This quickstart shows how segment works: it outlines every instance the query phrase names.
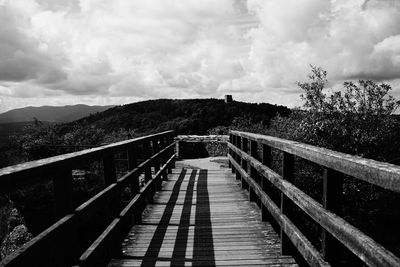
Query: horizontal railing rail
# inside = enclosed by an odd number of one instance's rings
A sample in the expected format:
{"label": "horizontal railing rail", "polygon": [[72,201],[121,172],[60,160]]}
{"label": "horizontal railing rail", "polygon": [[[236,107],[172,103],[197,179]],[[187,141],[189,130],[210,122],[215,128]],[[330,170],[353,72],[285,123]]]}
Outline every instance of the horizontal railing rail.
{"label": "horizontal railing rail", "polygon": [[[228,145],[230,165],[237,178],[242,180],[243,187],[249,190],[250,199],[261,204],[263,221],[272,217],[278,224],[281,230],[282,254],[290,254],[290,248],[295,247],[310,266],[325,266],[338,263],[340,250],[338,243],[346,247],[365,263],[370,266],[400,266],[399,258],[339,216],[341,209],[340,205],[343,192],[343,175],[345,174],[370,183],[396,192],[400,192],[400,167],[390,164],[362,158],[284,139],[245,132],[231,131]],[[294,177],[294,155],[315,163],[323,167],[323,204],[321,204],[293,185]],[[321,252],[315,248],[303,233],[290,220],[292,202],[323,228]],[[283,151],[282,176],[271,169],[272,156],[271,148]],[[270,197],[271,186],[279,190],[281,195],[279,208]]]}
{"label": "horizontal railing rail", "polygon": [[217,142],[226,143],[229,139],[229,135],[179,135],[175,137],[175,140],[178,142],[182,141],[183,142],[206,142],[204,143],[211,142]]}
{"label": "horizontal railing rail", "polygon": [[[121,251],[121,243],[124,236],[134,223],[140,222],[142,212],[146,204],[151,201],[156,190],[174,166],[175,162],[175,146],[172,130],[161,133],[120,142],[104,146],[17,165],[0,169],[0,195],[9,193],[33,184],[49,180],[53,181],[57,212],[59,220],[13,253],[2,260],[0,266],[70,266],[78,264],[84,266],[97,266],[106,265],[109,257],[119,255]],[[105,188],[93,197],[76,208],[72,208],[72,177],[71,173],[73,169],[96,160],[102,160],[103,166]],[[127,151],[128,172],[118,180],[114,160],[115,154]],[[130,188],[132,199],[125,207],[122,202],[122,192],[126,187]],[[146,181],[144,187],[140,188],[139,183],[140,176]],[[91,232],[95,225],[97,231]],[[137,161],[140,156],[142,162]]]}

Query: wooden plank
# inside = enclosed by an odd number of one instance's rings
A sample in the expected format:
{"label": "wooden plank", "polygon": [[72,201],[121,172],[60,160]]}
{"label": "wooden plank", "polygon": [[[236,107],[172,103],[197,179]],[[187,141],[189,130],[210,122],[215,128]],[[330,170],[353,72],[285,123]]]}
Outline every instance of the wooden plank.
{"label": "wooden plank", "polygon": [[110,266],[117,266],[127,264],[143,266],[158,266],[163,264],[181,266],[188,264],[196,266],[238,266],[272,264],[276,266],[297,266],[292,257],[281,257],[280,252],[280,242],[278,236],[269,224],[261,222],[261,215],[256,205],[249,202],[247,194],[238,187],[238,183],[230,172],[212,171],[205,176],[203,171],[193,171],[189,169],[184,175],[169,175],[176,178],[163,183],[163,190],[155,194],[155,204],[148,205],[143,214],[142,224],[134,226],[123,244],[124,257],[129,259],[112,261]]}
{"label": "wooden plank", "polygon": [[293,141],[283,139],[269,136],[244,132],[230,131],[230,133],[259,142],[280,150],[308,160],[328,168],[338,171],[356,178],[396,192],[400,192],[400,166],[363,158],[356,156],[334,151]]}
{"label": "wooden plank", "polygon": [[122,224],[120,219],[119,218],[112,220],[112,222],[105,230],[92,244],[81,256],[79,260],[79,266],[85,267],[94,266],[105,266],[109,261],[110,257],[118,257],[121,253],[121,243],[120,243],[123,238],[121,235]]}
{"label": "wooden plank", "polygon": [[[80,258],[80,266],[104,266],[112,256],[118,256],[121,250],[120,246],[121,242],[129,227],[131,227],[134,221],[141,222],[141,220],[133,220],[132,215],[141,217],[141,213],[144,208],[144,199],[154,194],[154,183],[161,179],[161,174],[168,166],[175,156],[172,156],[169,160],[155,176],[152,180],[147,183],[140,191],[140,195],[138,195],[123,209],[119,215],[119,218],[114,219],[111,223],[97,239],[91,245]],[[80,209],[87,209],[87,206]],[[161,156],[162,152],[159,153]]]}
{"label": "wooden plank", "polygon": [[167,135],[171,135],[174,131],[168,131],[160,133],[132,139],[94,148],[47,158],[11,166],[0,169],[0,195],[13,191],[24,186],[36,183],[40,181],[51,179],[45,174],[51,174],[52,172],[56,172],[61,168],[72,168],[72,166],[77,165],[81,162],[93,160],[100,157],[106,153],[114,153],[122,150],[131,145],[140,144],[157,136]]}
{"label": "wooden plank", "polygon": [[[325,262],[319,252],[301,232],[290,220],[286,215],[284,215],[278,207],[262,189],[262,188],[251,179],[247,175],[244,170],[240,169],[238,170],[242,173],[243,177],[248,180],[250,185],[254,190],[257,195],[260,199],[263,204],[281,227],[281,228],[286,235],[291,241],[298,250],[305,260],[312,266],[331,266],[326,262]],[[232,164],[239,166],[237,162],[233,161]]]}
{"label": "wooden plank", "polygon": [[58,174],[53,178],[54,198],[55,202],[55,216],[58,220],[73,211],[73,200],[72,196],[73,192],[72,181],[73,179],[72,172],[69,168],[65,170],[60,170]]}
{"label": "wooden plank", "polygon": [[[20,183],[24,179],[28,179],[23,175],[35,175],[39,173],[46,177],[50,174],[61,173],[67,170],[65,177],[54,177],[57,204],[60,211],[64,213],[71,211],[70,198],[72,178],[70,171],[73,165],[92,158],[104,156],[105,182],[110,185],[74,210],[74,214],[70,214],[54,224],[1,262],[1,266],[26,266],[30,265],[53,266],[60,266],[76,264],[81,247],[78,243],[78,228],[88,223],[95,212],[106,210],[105,222],[110,221],[120,213],[119,196],[121,186],[130,181],[135,174],[143,170],[143,166],[149,166],[153,161],[169,154],[173,154],[173,144],[154,155],[143,164],[118,181],[116,180],[113,154],[117,149],[128,148],[159,136],[168,136],[173,133],[169,131],[163,133],[121,142],[97,148],[55,157],[5,168],[0,170],[0,184],[6,183],[11,179],[15,179],[10,187],[4,188],[0,186],[0,193],[19,186],[27,184],[26,182]],[[162,166],[164,171],[171,165],[176,155],[172,155],[166,165]],[[124,226],[126,222],[130,222],[127,216],[120,218]],[[98,240],[103,243],[102,238],[107,239],[108,235],[101,235]],[[161,172],[155,175],[160,181]],[[39,181],[36,178],[28,182]]]}
{"label": "wooden plank", "polygon": [[104,179],[105,185],[107,186],[117,181],[116,172],[115,166],[114,155],[110,154],[108,154],[103,157],[103,161]]}
{"label": "wooden plank", "polygon": [[[343,174],[339,172],[329,169],[324,168],[323,173],[323,207],[326,209],[331,211],[341,217],[343,213],[343,206],[342,208],[343,198]],[[334,264],[339,265],[342,258],[343,248],[341,244],[324,229],[322,229],[321,238],[322,242],[321,247],[322,254],[325,260]]]}
{"label": "wooden plank", "polygon": [[[283,153],[282,170],[282,178],[286,180],[291,183],[295,182],[294,181],[294,156],[286,152]],[[282,255],[292,255],[294,252],[292,243],[289,237],[284,232],[282,225],[280,231],[281,243],[282,241],[281,251]],[[290,218],[294,215],[292,214],[293,209],[291,201],[281,192],[280,210],[282,214],[286,215],[286,217]]]}
{"label": "wooden plank", "polygon": [[231,147],[242,157],[249,161],[251,165],[255,168],[266,178],[283,193],[314,220],[362,260],[370,266],[400,266],[400,259],[382,246],[337,215],[325,209],[317,202],[292,184],[282,179],[282,177],[258,161],[247,154],[232,146]]}

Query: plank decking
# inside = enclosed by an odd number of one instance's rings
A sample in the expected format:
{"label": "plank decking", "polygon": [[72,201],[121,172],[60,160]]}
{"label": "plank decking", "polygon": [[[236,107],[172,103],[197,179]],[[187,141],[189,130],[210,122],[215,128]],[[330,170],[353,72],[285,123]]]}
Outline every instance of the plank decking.
{"label": "plank decking", "polygon": [[280,255],[280,243],[279,238],[268,222],[261,222],[260,211],[254,203],[248,201],[248,194],[242,190],[240,184],[227,168],[219,168],[212,164],[210,168],[198,169],[185,165],[181,162],[168,177],[168,181],[163,183],[162,190],[155,195],[153,204],[148,205],[143,214],[142,224],[133,227],[123,244],[123,254],[121,259],[113,259],[108,266],[297,266],[292,257]]}

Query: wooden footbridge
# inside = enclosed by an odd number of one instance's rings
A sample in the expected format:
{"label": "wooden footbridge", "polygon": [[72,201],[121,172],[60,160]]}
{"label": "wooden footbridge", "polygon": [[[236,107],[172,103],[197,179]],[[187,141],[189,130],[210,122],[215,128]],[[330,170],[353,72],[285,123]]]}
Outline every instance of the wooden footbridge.
{"label": "wooden footbridge", "polygon": [[[53,183],[57,221],[47,229],[2,261],[0,266],[290,266],[304,265],[319,266],[341,265],[340,255],[343,248],[349,250],[365,264],[371,266],[400,266],[400,259],[340,217],[343,176],[347,175],[396,192],[400,192],[400,167],[344,154],[283,139],[243,132],[230,131],[227,157],[217,159],[177,160],[173,131],[161,133],[0,169],[0,196],[25,187],[49,181]],[[104,189],[87,201],[77,206],[73,205],[73,185],[72,170],[79,169],[94,161],[101,162],[104,184]],[[293,185],[295,156],[319,164],[323,169],[323,202],[319,203]],[[301,210],[321,227],[321,247],[314,246],[291,220],[293,207]],[[271,169],[272,149],[282,151],[282,171],[281,176]],[[116,157],[122,154],[126,154],[127,170],[121,177],[117,175]]]}

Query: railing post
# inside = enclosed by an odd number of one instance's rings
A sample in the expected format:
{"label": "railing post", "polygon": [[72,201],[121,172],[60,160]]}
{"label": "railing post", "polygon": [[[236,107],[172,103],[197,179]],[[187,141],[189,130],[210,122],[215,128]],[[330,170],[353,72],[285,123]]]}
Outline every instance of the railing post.
{"label": "railing post", "polygon": [[[231,133],[230,132],[229,137],[228,143],[233,144],[233,138]],[[228,167],[231,168],[232,172],[233,174],[234,172],[234,170],[232,165],[230,161],[228,159]],[[229,147],[228,152],[228,154],[232,156],[232,151]]]}
{"label": "railing post", "polygon": [[[343,212],[342,208],[343,198],[343,174],[334,170],[325,168],[323,170],[323,204],[324,208],[331,211],[340,216],[341,216]],[[321,248],[322,254],[325,260],[334,265],[339,265],[340,263],[342,251],[342,245],[330,234],[324,229],[322,229],[322,239]]]}
{"label": "railing post", "polygon": [[[160,137],[160,150],[164,149],[166,146],[165,137],[164,135]],[[160,161],[160,166],[164,166],[162,165],[166,162],[166,158],[165,153],[161,156]]]}
{"label": "railing post", "polygon": [[[241,138],[241,150],[246,153],[248,152],[248,140],[246,138],[242,137]],[[241,166],[243,170],[247,173],[248,172],[248,168],[247,161],[245,159],[241,158]],[[246,181],[243,180],[243,176],[242,178],[242,188],[248,189],[248,185],[247,185]]]}
{"label": "railing post", "polygon": [[135,146],[131,146],[127,151],[128,155],[128,170],[131,171],[135,168],[136,168],[138,164],[137,161],[137,150]]}
{"label": "railing post", "polygon": [[[171,137],[169,140],[168,145],[173,143],[175,142],[173,137],[172,134],[170,135]],[[170,172],[172,172],[172,168],[175,168],[175,159],[174,159],[171,164],[171,167]],[[174,153],[176,154],[176,158],[179,158],[179,155],[177,150],[175,151],[174,149],[173,152]]]}
{"label": "railing post", "polygon": [[164,149],[166,146],[166,140],[164,139],[166,139],[164,135],[160,137],[160,149]]}
{"label": "railing post", "polygon": [[[257,159],[258,158],[257,153],[258,155],[257,146],[257,142],[252,140],[250,140],[250,156]],[[259,178],[258,175],[257,171],[251,166],[250,162],[246,163],[248,164],[249,175],[251,179],[252,179],[258,183]],[[250,186],[249,187],[249,200],[255,202],[253,201],[257,201],[257,197],[253,190],[252,190]],[[259,204],[261,203],[256,203]]]}
{"label": "railing post", "polygon": [[107,155],[103,157],[103,161],[104,177],[104,181],[106,185],[107,186],[117,181],[115,165],[114,156],[113,154],[107,154]]}
{"label": "railing post", "polygon": [[[293,183],[294,177],[294,156],[286,152],[283,152],[282,175],[283,179]],[[283,227],[280,228],[281,246],[281,255],[290,255],[293,249],[293,245],[290,240],[284,232]],[[292,206],[293,205],[289,199],[281,192],[281,212],[286,215],[289,219],[291,218]]]}
{"label": "railing post", "polygon": [[259,159],[258,154],[258,145],[257,141],[251,140],[250,141],[250,155],[254,158],[258,160]]}
{"label": "railing post", "polygon": [[62,169],[60,173],[53,178],[53,184],[55,203],[55,215],[57,219],[58,219],[73,211],[73,201],[72,194],[73,192],[72,179],[73,181],[72,172],[70,169]]}
{"label": "railing post", "polygon": [[262,147],[262,162],[265,166],[270,167],[271,167],[272,160],[271,147],[267,145],[263,144]]}
{"label": "railing post", "polygon": [[[172,173],[173,164],[175,163],[171,162],[167,167],[167,175],[170,173]],[[174,152],[174,147],[172,147],[168,149],[172,151],[167,153],[169,159],[172,155],[173,155],[175,151]]]}
{"label": "railing post", "polygon": [[[153,146],[153,153],[155,154],[159,152],[160,151],[160,147],[158,143],[158,138],[155,139],[154,138],[152,142]],[[160,167],[160,158],[156,158],[155,161],[154,166],[156,174],[159,171]]]}
{"label": "railing post", "polygon": [[[135,146],[128,148],[128,167],[129,171],[131,171],[135,168],[137,167],[137,147]],[[138,175],[135,175],[132,180],[130,184],[131,186],[131,192],[133,196],[139,192],[139,179]]]}
{"label": "railing post", "polygon": [[[267,145],[263,144],[262,145],[262,164],[268,167],[271,167],[272,158],[271,151],[271,147]],[[261,211],[262,221],[268,221],[272,222],[273,217],[272,216],[264,205],[261,205]],[[261,187],[265,193],[271,197],[271,187],[268,183],[267,179],[266,178],[261,176]]]}
{"label": "railing post", "polygon": [[[234,142],[236,147],[240,149],[242,148],[241,143],[241,137],[237,135],[234,136],[235,141]],[[236,162],[237,162],[240,167],[241,165],[241,158],[239,154],[237,153],[235,153],[235,157],[234,157]],[[242,180],[242,179],[241,175],[239,171],[236,171],[236,179],[238,180]],[[243,188],[243,184],[242,182],[242,186]]]}
{"label": "railing post", "polygon": [[[149,159],[150,157],[151,152],[150,151],[150,145],[149,141],[142,143],[143,152],[143,156],[145,161]],[[152,179],[151,168],[151,166],[150,166],[146,168],[144,172],[145,172],[145,181],[148,181]]]}

